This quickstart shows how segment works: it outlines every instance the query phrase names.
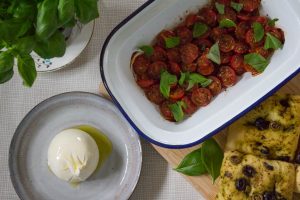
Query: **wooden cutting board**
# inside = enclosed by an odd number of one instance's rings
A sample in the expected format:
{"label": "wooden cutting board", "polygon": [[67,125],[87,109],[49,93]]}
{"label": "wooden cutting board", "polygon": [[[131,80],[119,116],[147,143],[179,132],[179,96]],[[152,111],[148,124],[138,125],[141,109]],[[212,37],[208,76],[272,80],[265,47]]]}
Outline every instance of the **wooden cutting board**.
{"label": "wooden cutting board", "polygon": [[[218,191],[218,187],[217,184],[213,185],[211,180],[209,176],[204,175],[204,176],[195,177],[183,176],[185,177],[187,181],[189,181],[194,188],[201,193],[204,198],[208,200],[214,200],[216,195]],[[162,148],[154,145],[153,146],[157,151],[172,167],[176,167],[182,160],[187,154],[196,149],[199,148],[200,145],[190,148],[186,149],[174,150]],[[278,91],[281,93],[296,94],[300,94],[300,74],[293,79],[289,82],[283,87]],[[226,142],[226,130],[224,130],[215,136],[215,138],[219,143],[223,148]],[[101,84],[100,89],[101,93],[108,96],[106,91],[105,90],[105,89]],[[300,196],[298,196],[294,199],[300,199]]]}

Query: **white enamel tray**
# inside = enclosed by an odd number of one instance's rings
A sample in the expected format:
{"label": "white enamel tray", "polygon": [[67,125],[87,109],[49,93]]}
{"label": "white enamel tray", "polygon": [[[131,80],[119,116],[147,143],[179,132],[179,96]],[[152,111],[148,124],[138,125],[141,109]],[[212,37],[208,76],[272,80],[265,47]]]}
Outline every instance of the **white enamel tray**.
{"label": "white enamel tray", "polygon": [[144,44],[149,44],[158,33],[165,28],[171,27],[180,21],[180,17],[186,15],[186,11],[192,11],[198,9],[209,2],[206,0],[150,0],[137,10],[114,29],[107,39],[103,47],[100,60],[100,66],[102,79],[107,89],[115,103],[129,122],[135,129],[138,133],[149,141],[160,146],[170,148],[183,148],[193,146],[214,135],[250,110],[259,103],[272,94],[293,77],[300,71],[300,48],[300,42],[299,38],[300,28],[300,1],[296,0],[262,0],[262,8],[263,13],[268,13],[271,18],[279,18],[277,25],[285,31],[286,41],[283,49],[276,52],[272,59],[270,64],[264,73],[258,77],[253,77],[248,73],[244,75],[238,84],[217,96],[210,105],[197,111],[193,116],[181,123],[175,124],[164,120],[157,108],[151,103],[147,99],[142,91],[135,82],[130,66],[130,60],[132,52],[138,47]]}

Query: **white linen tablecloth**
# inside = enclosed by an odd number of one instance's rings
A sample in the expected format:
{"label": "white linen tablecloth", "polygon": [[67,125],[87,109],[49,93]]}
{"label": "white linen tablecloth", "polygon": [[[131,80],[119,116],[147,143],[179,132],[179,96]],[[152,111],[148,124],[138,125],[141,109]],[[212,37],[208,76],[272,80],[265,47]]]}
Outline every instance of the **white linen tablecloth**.
{"label": "white linen tablecloth", "polygon": [[[90,43],[81,55],[68,67],[56,72],[44,74],[39,74],[37,80],[31,89],[23,87],[16,69],[14,78],[10,82],[0,86],[0,200],[17,200],[18,198],[11,184],[8,167],[8,154],[10,141],[17,126],[27,112],[40,102],[54,95],[71,91],[85,91],[94,93],[98,93],[98,87],[101,80],[99,69],[99,56],[102,44],[109,33],[118,23],[146,1],[144,0],[100,0],[100,18],[96,20],[96,24],[94,33]],[[146,141],[142,140],[143,152],[143,165],[140,180],[134,193],[130,199],[133,200],[143,200],[166,199],[178,200],[182,199],[187,200],[202,199],[201,195],[196,192],[184,179],[182,176],[172,170],[166,162]]]}

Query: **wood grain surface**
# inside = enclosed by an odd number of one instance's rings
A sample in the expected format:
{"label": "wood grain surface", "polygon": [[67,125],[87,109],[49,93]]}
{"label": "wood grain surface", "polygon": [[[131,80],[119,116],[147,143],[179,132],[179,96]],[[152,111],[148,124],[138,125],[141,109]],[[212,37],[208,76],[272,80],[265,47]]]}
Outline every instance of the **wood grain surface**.
{"label": "wood grain surface", "polygon": [[[218,191],[218,182],[214,186],[209,176],[205,175],[204,176],[194,177],[184,176],[186,180],[190,182],[195,189],[200,192],[205,199],[210,200],[214,200],[216,195]],[[157,151],[172,167],[176,167],[187,154],[196,149],[199,148],[200,145],[188,149],[172,150],[163,148],[153,145],[153,146]],[[300,73],[279,90],[279,93],[298,94],[300,95]],[[215,139],[219,142],[222,147],[224,147],[226,140],[226,130],[224,130],[215,136]],[[109,98],[105,89],[102,84],[100,86],[100,92],[104,95]],[[300,199],[300,195],[296,195],[295,200]]]}

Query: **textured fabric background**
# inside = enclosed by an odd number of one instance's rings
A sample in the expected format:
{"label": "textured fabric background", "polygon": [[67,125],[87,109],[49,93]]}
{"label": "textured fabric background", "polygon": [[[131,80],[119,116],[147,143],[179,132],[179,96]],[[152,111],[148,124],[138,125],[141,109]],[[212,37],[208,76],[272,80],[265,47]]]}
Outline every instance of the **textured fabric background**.
{"label": "textured fabric background", "polygon": [[[57,94],[72,91],[84,91],[98,93],[98,86],[101,81],[99,70],[99,54],[104,40],[111,30],[124,18],[146,1],[144,0],[100,0],[100,5],[101,17],[96,21],[96,25],[92,40],[88,46],[79,58],[67,68],[56,72],[45,74],[39,74],[38,78],[33,88],[29,89],[22,86],[22,83],[16,72],[13,80],[6,84],[0,86],[0,200],[17,200],[18,198],[15,193],[9,178],[8,163],[8,153],[10,141],[17,126],[24,116],[29,111],[37,104],[43,100]],[[201,199],[201,197],[179,174],[175,173],[161,157],[154,150],[146,141],[142,141],[143,149],[143,167],[139,183],[134,193],[130,199],[133,200],[147,200],[166,199],[179,200],[183,199],[188,200]]]}

